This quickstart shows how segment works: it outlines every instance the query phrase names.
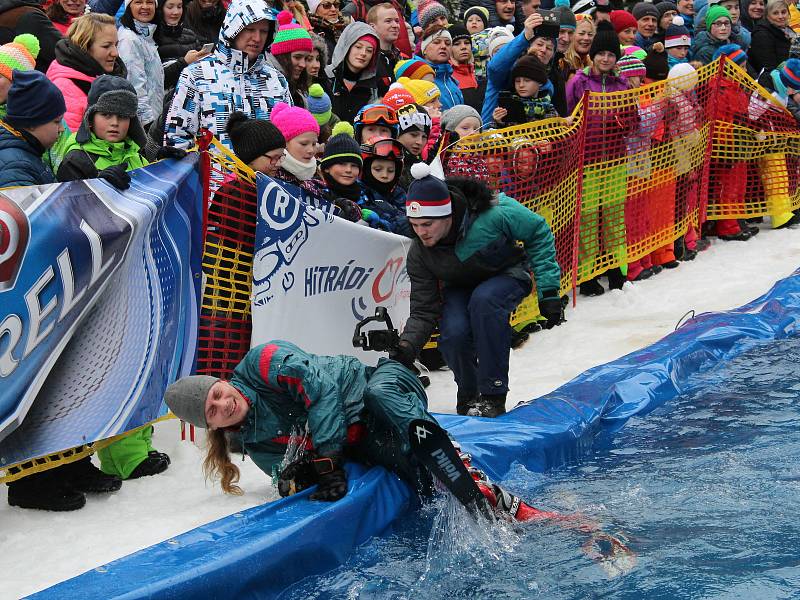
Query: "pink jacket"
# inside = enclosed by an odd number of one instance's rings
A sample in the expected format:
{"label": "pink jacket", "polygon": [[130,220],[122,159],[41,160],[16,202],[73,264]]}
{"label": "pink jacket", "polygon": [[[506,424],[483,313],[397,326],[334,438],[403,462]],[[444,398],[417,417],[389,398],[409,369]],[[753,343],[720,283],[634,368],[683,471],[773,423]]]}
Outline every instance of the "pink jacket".
{"label": "pink jacket", "polygon": [[55,59],[50,65],[47,71],[47,76],[61,91],[64,97],[67,109],[64,118],[71,132],[76,132],[80,125],[87,107],[87,94],[80,89],[73,80],[88,82],[87,88],[94,81],[95,77],[84,74],[72,68],[62,65]]}

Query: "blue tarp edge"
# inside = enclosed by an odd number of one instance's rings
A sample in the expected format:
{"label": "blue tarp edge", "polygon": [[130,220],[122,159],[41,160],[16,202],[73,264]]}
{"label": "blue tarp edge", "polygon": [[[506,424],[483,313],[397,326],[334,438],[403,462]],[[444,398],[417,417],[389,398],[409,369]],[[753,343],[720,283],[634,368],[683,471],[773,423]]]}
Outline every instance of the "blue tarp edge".
{"label": "blue tarp edge", "polygon": [[[372,537],[389,531],[393,522],[416,504],[410,489],[395,476],[382,469],[348,465],[350,489],[345,500],[330,504],[307,501],[307,493],[237,513],[104,565],[30,596],[37,599],[104,598],[271,598],[302,578],[328,571],[344,562],[356,547]],[[725,312],[701,314],[653,345],[587,371],[551,393],[521,405],[497,420],[438,415],[440,421],[493,479],[502,481],[515,463],[531,471],[542,472],[571,460],[589,449],[597,433],[618,430],[630,416],[643,415],[690,389],[691,376],[766,342],[795,335],[800,317],[800,270],[776,283],[768,293],[739,308]]]}

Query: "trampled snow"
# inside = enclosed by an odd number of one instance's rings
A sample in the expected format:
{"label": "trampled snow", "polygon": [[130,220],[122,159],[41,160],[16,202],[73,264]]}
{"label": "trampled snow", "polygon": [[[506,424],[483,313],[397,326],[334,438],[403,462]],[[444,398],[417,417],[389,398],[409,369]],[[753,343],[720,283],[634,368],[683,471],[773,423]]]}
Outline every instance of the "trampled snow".
{"label": "trampled snow", "polygon": [[[53,513],[8,507],[6,487],[0,485],[0,570],[5,574],[0,597],[16,598],[45,588],[63,580],[216,519],[277,498],[277,493],[270,481],[251,461],[241,462],[243,497],[225,496],[215,484],[205,482],[201,471],[202,451],[197,445],[180,441],[179,424],[174,420],[157,424],[154,445],[171,456],[173,465],[163,474],[125,483],[119,493],[90,496],[84,509],[70,513]],[[512,352],[509,409],[520,401],[543,395],[592,367],[651,344],[671,332],[688,311],[702,312],[726,310],[742,305],[767,291],[775,281],[791,274],[800,264],[800,236],[796,230],[764,231],[746,243],[713,241],[712,247],[698,258],[650,279],[595,298],[578,298],[578,306],[568,308],[567,323],[553,330],[535,333],[522,349]],[[434,412],[455,412],[455,388],[450,371],[431,373],[430,404]]]}

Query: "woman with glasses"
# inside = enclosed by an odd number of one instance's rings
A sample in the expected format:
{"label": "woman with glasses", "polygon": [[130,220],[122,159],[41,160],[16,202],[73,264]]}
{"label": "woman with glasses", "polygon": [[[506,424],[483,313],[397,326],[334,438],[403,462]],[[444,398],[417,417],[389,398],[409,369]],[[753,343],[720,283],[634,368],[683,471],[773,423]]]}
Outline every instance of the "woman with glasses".
{"label": "woman with glasses", "polygon": [[750,65],[756,73],[760,73],[759,82],[770,90],[774,89],[770,73],[781,63],[788,59],[791,42],[796,36],[789,26],[789,15],[788,6],[785,0],[769,0],[766,5],[765,17],[756,24],[752,37],[752,44],[748,56]]}
{"label": "woman with glasses", "polygon": [[707,12],[705,20],[707,31],[697,32],[692,45],[690,53],[691,59],[705,64],[712,62],[715,53],[720,47],[729,44],[732,31],[732,19],[728,10],[720,5],[712,5]]}
{"label": "woman with glasses", "polygon": [[308,18],[314,33],[322,37],[326,43],[327,49],[326,56],[331,56],[338,40],[346,24],[340,12],[340,4],[339,0],[308,0],[309,10]]}

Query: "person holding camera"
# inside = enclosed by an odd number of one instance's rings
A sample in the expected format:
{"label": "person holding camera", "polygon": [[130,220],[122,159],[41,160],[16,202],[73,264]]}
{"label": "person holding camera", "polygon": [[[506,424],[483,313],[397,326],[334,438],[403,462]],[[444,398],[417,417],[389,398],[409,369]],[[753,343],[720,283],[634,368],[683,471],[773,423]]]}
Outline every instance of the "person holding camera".
{"label": "person holding camera", "polygon": [[429,174],[430,168],[422,162],[411,168],[414,178],[406,196],[406,214],[417,237],[407,255],[407,270],[411,283],[410,314],[396,349],[389,356],[412,368],[414,360],[439,324],[439,347],[458,384],[457,413],[463,415],[495,417],[505,412],[512,330],[509,321],[510,315],[531,292],[535,278],[540,311],[548,328],[560,324],[563,312],[559,293],[561,271],[556,259],[553,235],[545,219],[502,193],[496,194],[484,183],[476,179],[453,177],[443,181]]}

